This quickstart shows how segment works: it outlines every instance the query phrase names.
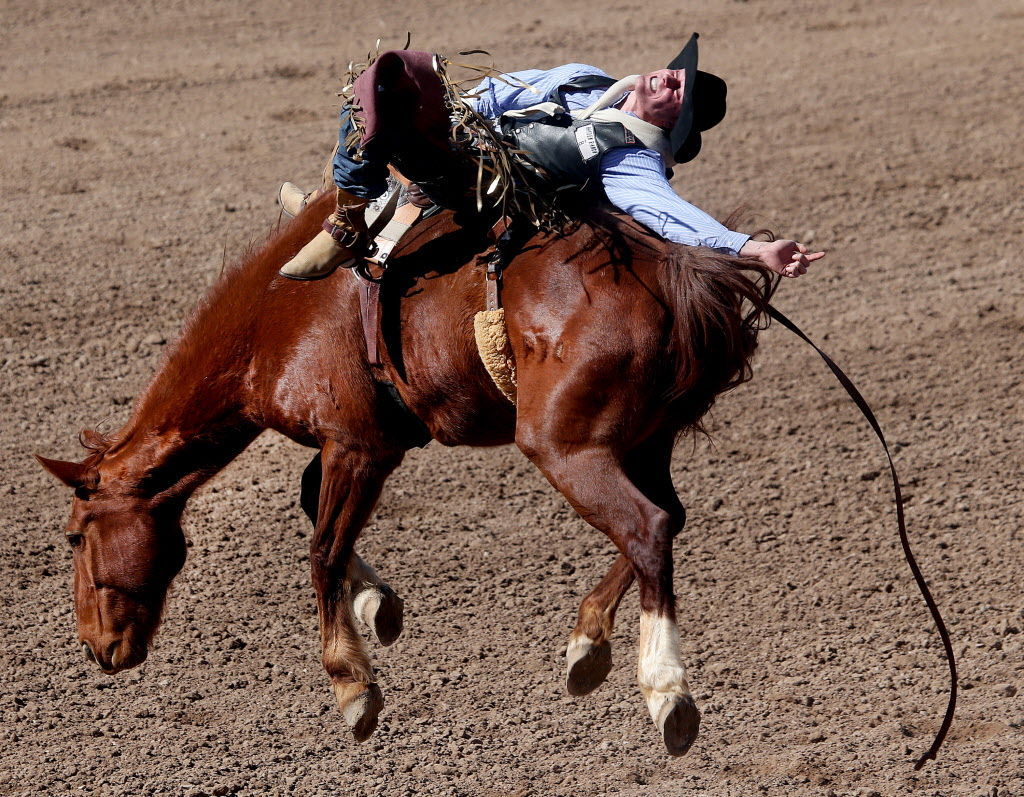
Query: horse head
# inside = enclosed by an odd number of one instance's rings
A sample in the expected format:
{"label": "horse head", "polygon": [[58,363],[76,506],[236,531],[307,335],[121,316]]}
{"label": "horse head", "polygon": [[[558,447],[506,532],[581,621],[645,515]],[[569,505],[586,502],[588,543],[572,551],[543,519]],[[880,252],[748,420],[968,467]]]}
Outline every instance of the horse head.
{"label": "horse head", "polygon": [[184,563],[186,546],[180,524],[181,506],[150,496],[100,449],[81,462],[67,462],[36,456],[43,468],[75,491],[65,537],[73,552],[74,576],[74,599],[78,636],[87,658],[97,663],[105,673],[112,674],[142,663],[147,656],[149,644],[158,628],[168,588]]}

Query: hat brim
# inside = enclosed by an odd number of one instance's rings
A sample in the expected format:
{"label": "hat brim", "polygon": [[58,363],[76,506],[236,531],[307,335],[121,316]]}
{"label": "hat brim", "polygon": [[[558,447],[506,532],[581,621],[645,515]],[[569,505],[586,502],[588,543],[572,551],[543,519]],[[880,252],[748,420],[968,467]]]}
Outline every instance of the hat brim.
{"label": "hat brim", "polygon": [[697,33],[694,33],[682,50],[666,68],[683,70],[685,76],[683,104],[678,118],[669,135],[670,144],[677,163],[684,163],[695,158],[701,147],[701,132],[717,125],[725,117],[727,88],[724,80],[710,73],[699,71],[697,67],[698,58]]}
{"label": "hat brim", "polygon": [[690,132],[693,123],[694,111],[694,105],[693,98],[697,72],[698,50],[697,42],[698,34],[693,33],[687,43],[676,57],[668,64],[667,68],[673,70],[682,70],[684,74],[684,95],[681,109],[675,124],[669,134],[670,145],[673,152],[679,150],[683,145]]}

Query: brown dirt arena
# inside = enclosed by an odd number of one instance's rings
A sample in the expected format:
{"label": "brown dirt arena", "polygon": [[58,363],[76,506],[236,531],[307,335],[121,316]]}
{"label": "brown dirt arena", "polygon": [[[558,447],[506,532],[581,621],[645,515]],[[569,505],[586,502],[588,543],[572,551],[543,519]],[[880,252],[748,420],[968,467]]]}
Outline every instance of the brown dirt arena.
{"label": "brown dirt arena", "polygon": [[[1024,453],[1022,84],[1024,11],[1016,0],[867,3],[862,0],[712,0],[706,4],[585,2],[305,3],[6,1],[0,11],[0,200],[2,451],[0,790],[3,794],[770,795],[1003,795],[1024,793],[1024,622],[1021,476]],[[76,432],[87,425],[118,426],[182,322],[222,266],[277,220],[273,197],[280,180],[314,181],[334,136],[338,76],[380,36],[397,47],[411,29],[415,46],[447,52],[482,46],[506,69],[584,60],[618,74],[662,66],[693,29],[702,32],[702,66],[729,79],[730,114],[676,181],[681,194],[720,216],[748,202],[762,225],[831,250],[812,275],[785,284],[776,301],[845,366],[875,406],[907,485],[910,533],[954,635],[962,672],[959,716],[939,761],[915,774],[910,763],[929,743],[947,699],[939,643],[899,553],[883,455],[866,426],[814,353],[779,327],[764,333],[754,381],[720,400],[711,421],[714,443],[681,444],[673,468],[690,520],[675,549],[684,660],[704,717],[698,744],[681,760],[666,757],[635,685],[636,595],[625,601],[614,643],[615,670],[589,698],[571,699],[562,689],[564,645],[580,600],[613,560],[610,543],[580,521],[515,449],[415,451],[392,479],[360,549],[407,601],[406,635],[392,648],[374,650],[387,705],[377,734],[355,746],[321,672],[307,557],[308,526],[297,505],[299,476],[310,452],[268,434],[194,499],[185,526],[193,546],[148,663],[112,679],[87,664],[74,640],[69,555],[61,536],[70,496],[33,463],[32,452],[78,459]]]}

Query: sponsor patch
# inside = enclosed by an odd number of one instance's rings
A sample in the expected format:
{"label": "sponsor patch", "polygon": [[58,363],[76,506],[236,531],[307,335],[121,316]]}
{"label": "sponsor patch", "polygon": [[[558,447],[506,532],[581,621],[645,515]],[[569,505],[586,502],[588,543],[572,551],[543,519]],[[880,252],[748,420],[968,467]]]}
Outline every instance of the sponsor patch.
{"label": "sponsor patch", "polygon": [[599,150],[596,140],[596,132],[593,124],[588,124],[575,129],[575,135],[579,149],[584,160],[587,161],[595,157],[599,154]]}

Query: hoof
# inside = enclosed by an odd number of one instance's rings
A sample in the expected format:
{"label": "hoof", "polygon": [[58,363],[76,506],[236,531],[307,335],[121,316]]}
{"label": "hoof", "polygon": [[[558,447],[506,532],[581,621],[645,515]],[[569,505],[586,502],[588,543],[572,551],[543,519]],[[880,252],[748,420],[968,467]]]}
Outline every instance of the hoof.
{"label": "hoof", "polygon": [[662,734],[664,743],[668,754],[674,756],[681,756],[687,752],[697,737],[700,721],[700,714],[692,698],[688,695],[681,696],[671,695],[661,708],[657,722]]}
{"label": "hoof", "polygon": [[353,611],[367,627],[371,629],[381,645],[390,646],[398,639],[403,629],[404,615],[404,602],[389,586],[383,585],[369,587],[359,592],[353,600]]}
{"label": "hoof", "polygon": [[606,678],[612,667],[611,648],[606,640],[596,645],[586,637],[572,639],[566,651],[567,661],[566,689],[570,695],[579,696],[588,694],[597,688]]}
{"label": "hoof", "polygon": [[362,742],[371,736],[378,723],[378,716],[384,705],[382,693],[377,683],[361,684],[335,684],[335,693],[345,721],[352,729],[353,736],[356,742]]}

